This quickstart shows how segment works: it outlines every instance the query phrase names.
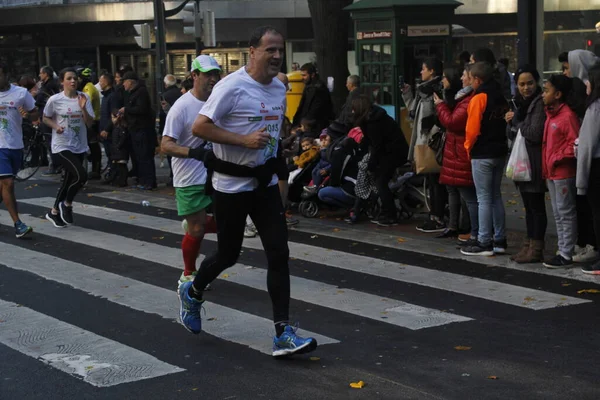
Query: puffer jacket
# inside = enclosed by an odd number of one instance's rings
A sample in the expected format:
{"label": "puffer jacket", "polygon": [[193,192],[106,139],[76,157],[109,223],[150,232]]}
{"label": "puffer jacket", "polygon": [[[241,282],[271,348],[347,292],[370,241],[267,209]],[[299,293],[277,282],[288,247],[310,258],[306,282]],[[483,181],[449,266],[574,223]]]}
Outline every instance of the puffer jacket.
{"label": "puffer jacket", "polygon": [[580,127],[580,121],[576,114],[566,104],[562,104],[557,107],[552,109],[547,107],[546,112],[547,117],[545,125],[542,147],[542,173],[544,179],[557,180],[572,178],[576,177],[576,170],[577,164],[574,151],[574,145],[579,133]]}
{"label": "puffer jacket", "polygon": [[129,158],[129,135],[128,131],[126,127],[122,125],[114,126],[110,133],[111,145],[111,153],[110,155],[111,161],[127,161]]}
{"label": "puffer jacket", "polygon": [[443,162],[440,174],[440,183],[445,185],[456,186],[472,186],[474,185],[469,157],[464,145],[465,139],[465,133],[468,115],[467,112],[469,102],[475,93],[472,93],[459,100],[452,111],[446,102],[438,104],[436,108],[438,119],[442,126],[446,127],[446,140],[443,155]]}
{"label": "puffer jacket", "polygon": [[298,168],[303,168],[315,160],[320,156],[320,152],[318,147],[316,146],[312,146],[311,148],[305,151],[298,156],[298,159],[294,162],[296,166],[300,167]]}

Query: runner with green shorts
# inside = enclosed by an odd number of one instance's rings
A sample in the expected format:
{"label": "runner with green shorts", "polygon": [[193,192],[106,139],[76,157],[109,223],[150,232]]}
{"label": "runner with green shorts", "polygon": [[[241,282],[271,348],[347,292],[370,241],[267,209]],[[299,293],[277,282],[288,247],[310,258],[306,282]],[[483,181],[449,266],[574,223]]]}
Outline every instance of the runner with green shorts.
{"label": "runner with green shorts", "polygon": [[172,156],[173,182],[176,192],[176,200],[178,213],[187,223],[187,228],[182,243],[182,252],[184,263],[184,270],[179,279],[179,285],[188,281],[192,281],[196,273],[196,261],[200,252],[201,243],[205,233],[216,233],[216,227],[212,216],[208,216],[206,212],[212,201],[210,196],[206,195],[205,190],[207,171],[202,161],[205,151],[206,141],[192,135],[192,126],[196,118],[220,77],[221,70],[216,60],[208,55],[201,55],[192,62],[191,73],[194,85],[192,89],[178,99],[168,111],[160,149],[166,154]]}

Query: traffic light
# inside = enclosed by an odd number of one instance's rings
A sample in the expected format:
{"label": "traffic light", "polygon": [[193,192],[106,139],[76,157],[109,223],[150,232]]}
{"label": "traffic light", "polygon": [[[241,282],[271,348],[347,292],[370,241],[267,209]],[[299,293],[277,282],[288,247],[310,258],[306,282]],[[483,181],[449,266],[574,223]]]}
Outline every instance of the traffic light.
{"label": "traffic light", "polygon": [[191,35],[196,38],[202,38],[202,16],[200,12],[198,4],[195,2],[190,4],[189,3],[185,5],[183,11],[186,12],[183,16],[184,34]]}
{"label": "traffic light", "polygon": [[202,27],[202,38],[203,42],[206,47],[216,47],[216,42],[215,19],[215,15],[213,11],[207,10],[204,13],[204,17]]}
{"label": "traffic light", "polygon": [[134,27],[138,36],[134,37],[137,44],[142,48],[147,49],[151,48],[150,25],[146,23],[142,24],[134,24]]}

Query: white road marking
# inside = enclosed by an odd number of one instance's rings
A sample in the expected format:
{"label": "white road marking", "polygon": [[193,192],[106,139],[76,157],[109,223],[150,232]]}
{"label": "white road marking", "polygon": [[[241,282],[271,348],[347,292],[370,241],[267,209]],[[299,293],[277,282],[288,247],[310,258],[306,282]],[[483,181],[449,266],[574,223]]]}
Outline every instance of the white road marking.
{"label": "white road marking", "polygon": [[129,382],[137,381],[185,371],[185,370],[161,361],[148,354],[51,317],[14,303],[0,300],[0,343],[21,353],[39,360],[57,369],[79,378],[85,382],[98,387],[107,387]]}
{"label": "white road marking", "polygon": [[[539,310],[586,303],[591,301],[539,290],[446,272],[373,258],[294,242],[289,242],[290,253],[291,257],[345,270],[353,271],[394,280],[453,292],[478,298],[535,310]],[[108,207],[101,207],[79,203],[74,210],[75,214],[84,215],[176,234],[181,234],[181,227],[178,221],[135,213],[126,212]],[[260,239],[245,239],[243,247],[262,250]],[[21,200],[25,203],[38,205],[49,204],[50,198]],[[216,241],[216,235],[206,235],[205,239]]]}

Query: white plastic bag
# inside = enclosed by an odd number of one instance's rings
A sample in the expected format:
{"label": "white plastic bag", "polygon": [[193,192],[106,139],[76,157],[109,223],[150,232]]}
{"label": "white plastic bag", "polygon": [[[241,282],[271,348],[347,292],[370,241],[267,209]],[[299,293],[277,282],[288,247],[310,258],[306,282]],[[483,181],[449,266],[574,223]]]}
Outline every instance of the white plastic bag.
{"label": "white plastic bag", "polygon": [[527,152],[525,140],[521,134],[520,129],[514,141],[512,150],[506,168],[506,176],[513,181],[522,182],[531,181],[531,166],[528,154]]}

